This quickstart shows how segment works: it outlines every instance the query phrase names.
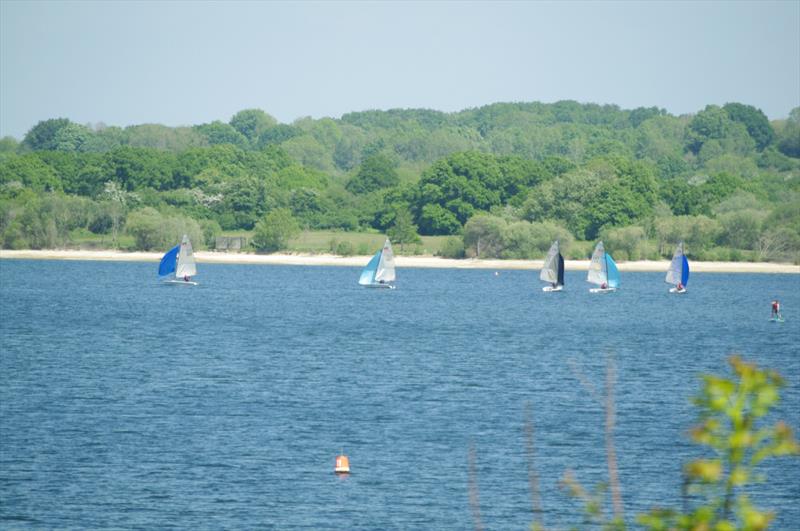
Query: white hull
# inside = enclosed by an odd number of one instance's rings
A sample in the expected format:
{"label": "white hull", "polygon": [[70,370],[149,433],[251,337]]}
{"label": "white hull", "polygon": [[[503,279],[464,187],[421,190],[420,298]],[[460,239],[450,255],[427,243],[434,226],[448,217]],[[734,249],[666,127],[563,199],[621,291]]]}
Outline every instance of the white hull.
{"label": "white hull", "polygon": [[592,288],[588,291],[591,293],[608,293],[616,291],[616,288]]}
{"label": "white hull", "polygon": [[376,283],[374,284],[365,284],[364,286],[368,288],[389,289],[396,289],[395,285],[389,284],[385,284]]}
{"label": "white hull", "polygon": [[197,286],[199,282],[192,281],[188,281],[180,280],[174,279],[176,280],[167,280],[163,281],[163,284],[168,285],[176,285]]}
{"label": "white hull", "polygon": [[550,286],[546,286],[542,288],[543,293],[544,292],[560,292],[563,290],[563,286],[558,286],[554,287]]}
{"label": "white hull", "polygon": [[683,294],[686,293],[686,289],[679,289],[676,287],[674,287],[669,290],[670,294],[671,293]]}

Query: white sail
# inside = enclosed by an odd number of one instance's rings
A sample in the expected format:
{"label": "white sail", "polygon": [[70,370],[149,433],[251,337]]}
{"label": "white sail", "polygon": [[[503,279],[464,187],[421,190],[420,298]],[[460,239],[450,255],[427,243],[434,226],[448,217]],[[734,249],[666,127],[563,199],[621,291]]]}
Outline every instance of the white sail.
{"label": "white sail", "polygon": [[394,256],[389,239],[387,238],[385,242],[377,268],[374,280],[378,283],[382,281],[386,283],[395,281],[395,267]]}
{"label": "white sail", "polygon": [[180,250],[178,256],[175,274],[176,278],[180,279],[186,277],[191,277],[196,276],[197,272],[191,243],[187,235],[184,235],[181,244]]}
{"label": "white sail", "polygon": [[597,244],[593,253],[589,267],[587,278],[587,281],[594,284],[599,285],[607,284],[607,273],[604,247],[602,241]]}
{"label": "white sail", "polygon": [[557,239],[551,246],[545,259],[543,267],[540,274],[540,279],[553,284],[558,283],[558,264],[559,244]]}
{"label": "white sail", "polygon": [[665,282],[670,284],[677,285],[683,281],[681,281],[683,270],[683,241],[677,245],[668,270],[666,274]]}

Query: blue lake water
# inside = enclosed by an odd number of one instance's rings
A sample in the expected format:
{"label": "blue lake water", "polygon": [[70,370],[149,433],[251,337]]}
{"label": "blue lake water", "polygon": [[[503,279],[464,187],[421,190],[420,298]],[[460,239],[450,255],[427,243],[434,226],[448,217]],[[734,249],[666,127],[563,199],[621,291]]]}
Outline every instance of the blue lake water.
{"label": "blue lake water", "polygon": [[[678,505],[682,462],[703,455],[686,437],[696,415],[689,399],[699,391],[701,373],[728,374],[726,359],[734,352],[780,372],[788,381],[775,416],[800,428],[800,275],[693,274],[686,296],[669,295],[661,273],[623,273],[620,292],[590,296],[583,272],[567,272],[564,293],[545,294],[534,271],[399,269],[397,291],[359,288],[357,268],[199,264],[198,288],[160,286],[155,279],[156,264],[2,260],[0,274],[0,528],[77,528],[470,529],[468,448],[474,447],[481,520],[488,529],[527,529],[532,519],[523,419],[529,404],[535,431],[535,462],[541,485],[546,527],[581,526],[581,508],[557,485],[567,468],[588,488],[606,480],[603,407],[586,388],[589,383],[602,392],[607,356],[615,360],[617,417],[615,436],[627,520],[655,505]],[[766,462],[769,483],[754,489],[757,505],[778,511],[774,529],[793,529],[800,520],[800,458]],[[343,449],[349,457],[353,474],[338,478],[333,472],[334,458]],[[782,300],[786,323],[768,323],[770,299]]]}

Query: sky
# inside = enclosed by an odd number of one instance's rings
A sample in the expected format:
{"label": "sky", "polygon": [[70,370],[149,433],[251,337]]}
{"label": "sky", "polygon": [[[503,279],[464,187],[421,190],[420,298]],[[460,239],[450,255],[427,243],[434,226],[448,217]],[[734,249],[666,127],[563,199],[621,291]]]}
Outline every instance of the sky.
{"label": "sky", "polygon": [[335,2],[55,1],[0,0],[0,137],[10,135],[20,140],[40,120],[65,117],[77,123],[125,126],[150,122],[176,126],[229,120],[239,110],[259,107],[284,124],[306,116],[339,118],[345,113],[372,109],[421,108],[452,112],[499,102],[576,100],[583,103],[615,104],[626,109],[655,106],[677,115],[695,113],[709,104],[742,103],[760,108],[771,119],[786,118],[792,108],[800,106],[800,0],[777,1],[643,2],[478,2]]}

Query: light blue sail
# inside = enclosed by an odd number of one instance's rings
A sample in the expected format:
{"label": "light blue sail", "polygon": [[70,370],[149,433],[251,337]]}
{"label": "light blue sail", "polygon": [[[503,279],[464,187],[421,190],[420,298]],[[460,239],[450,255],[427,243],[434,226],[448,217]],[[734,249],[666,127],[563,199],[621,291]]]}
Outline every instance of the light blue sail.
{"label": "light blue sail", "polygon": [[618,288],[620,283],[620,276],[619,271],[615,262],[610,254],[606,253],[607,281],[608,287],[613,288]]}
{"label": "light blue sail", "polygon": [[178,245],[171,249],[163,256],[159,265],[158,274],[160,278],[173,274],[176,270],[177,257],[181,246]]}
{"label": "light blue sail", "polygon": [[363,270],[359,279],[359,285],[370,285],[375,283],[375,278],[382,252],[380,249],[373,257],[366,266]]}

